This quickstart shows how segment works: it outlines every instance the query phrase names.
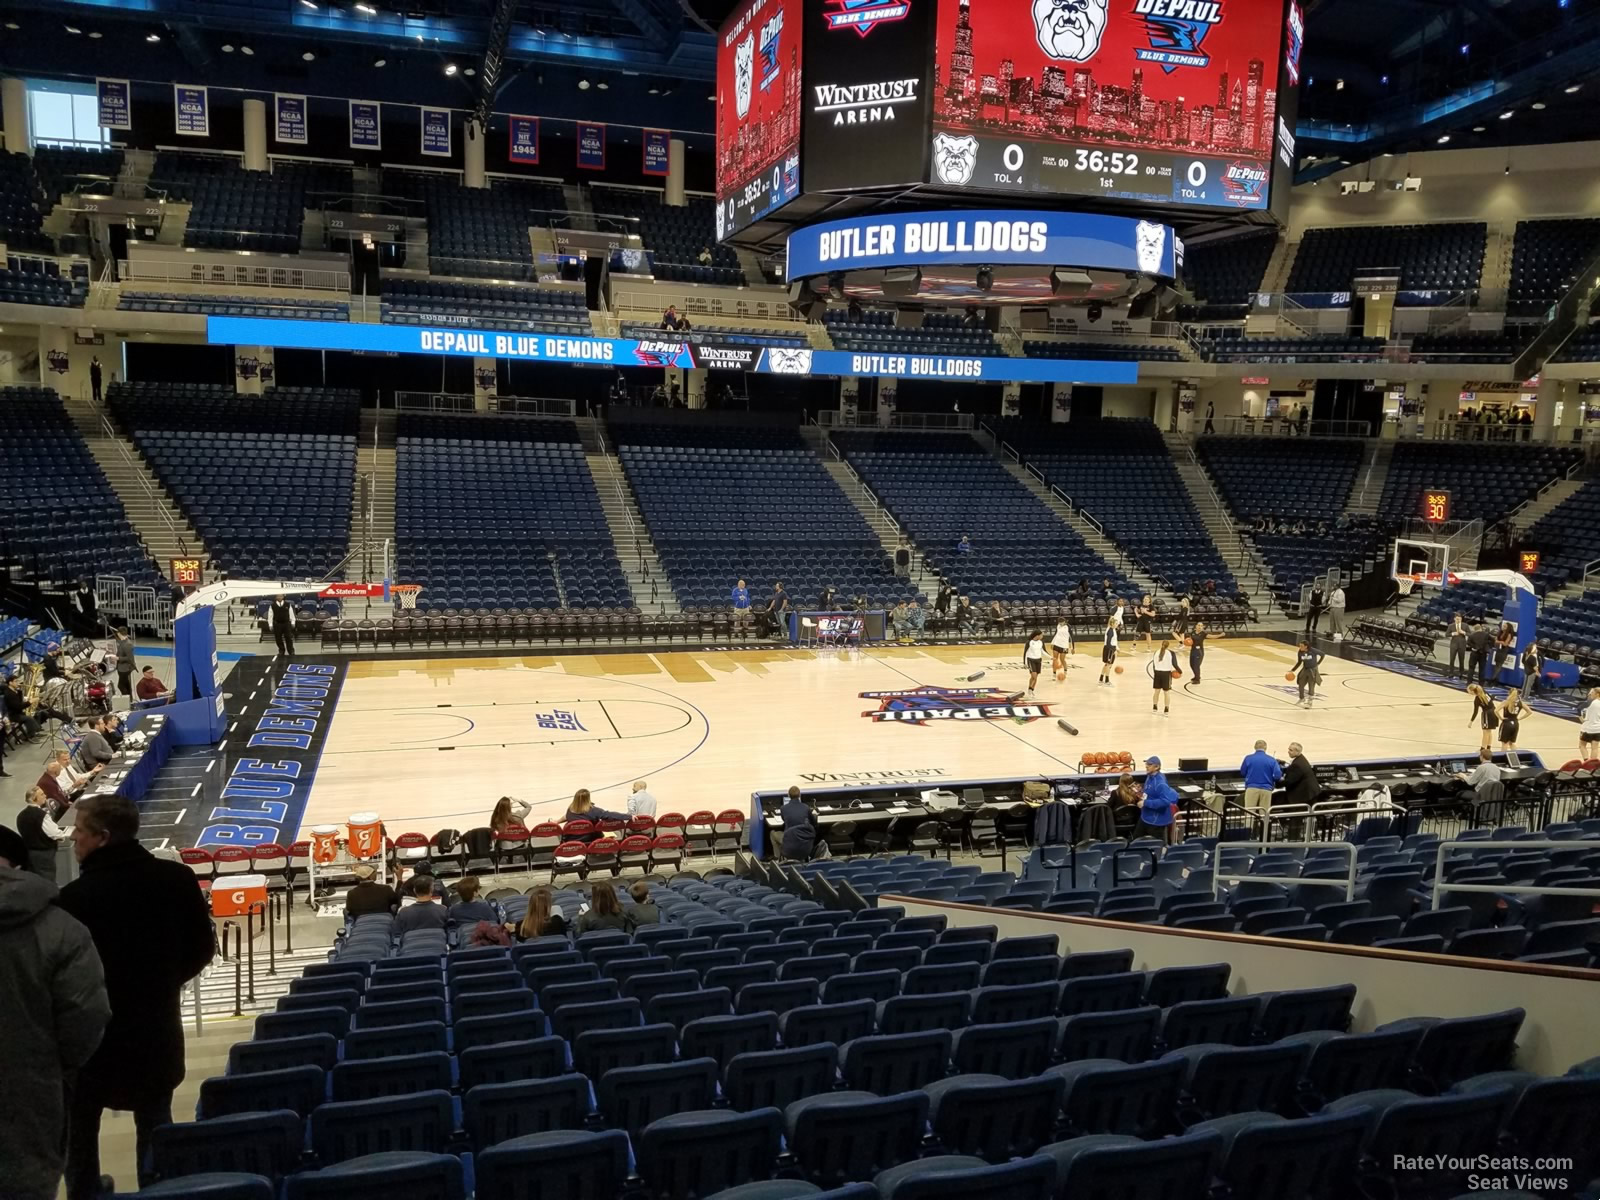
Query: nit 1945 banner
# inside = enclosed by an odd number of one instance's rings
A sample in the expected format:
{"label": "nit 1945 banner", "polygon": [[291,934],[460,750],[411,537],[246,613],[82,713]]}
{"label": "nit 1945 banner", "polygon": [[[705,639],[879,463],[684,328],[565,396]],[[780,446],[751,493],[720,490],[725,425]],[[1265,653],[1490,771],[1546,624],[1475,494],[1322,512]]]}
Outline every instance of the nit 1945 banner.
{"label": "nit 1945 banner", "polygon": [[540,163],[540,119],[534,116],[512,115],[508,119],[508,161],[535,166]]}

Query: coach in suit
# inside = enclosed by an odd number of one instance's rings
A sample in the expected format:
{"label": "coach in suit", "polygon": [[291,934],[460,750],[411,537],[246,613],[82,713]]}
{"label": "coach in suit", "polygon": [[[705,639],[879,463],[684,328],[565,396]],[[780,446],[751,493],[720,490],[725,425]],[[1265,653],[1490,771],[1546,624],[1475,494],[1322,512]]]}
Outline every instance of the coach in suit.
{"label": "coach in suit", "polygon": [[796,861],[807,861],[813,856],[818,838],[817,814],[803,799],[798,786],[792,786],[782,807],[783,833],[781,844],[781,854],[784,859]]}
{"label": "coach in suit", "polygon": [[1304,755],[1302,745],[1293,741],[1287,748],[1289,761],[1283,770],[1281,784],[1283,789],[1281,803],[1310,805],[1320,789],[1313,767]]}
{"label": "coach in suit", "polygon": [[1467,638],[1467,643],[1470,653],[1467,672],[1468,681],[1482,682],[1485,677],[1489,654],[1495,643],[1495,637],[1485,626],[1481,619],[1473,623],[1472,629]]}
{"label": "coach in suit", "polygon": [[84,735],[78,751],[80,761],[85,769],[92,770],[96,767],[109,763],[114,758],[115,752],[105,732],[107,717],[101,716],[96,719]]}

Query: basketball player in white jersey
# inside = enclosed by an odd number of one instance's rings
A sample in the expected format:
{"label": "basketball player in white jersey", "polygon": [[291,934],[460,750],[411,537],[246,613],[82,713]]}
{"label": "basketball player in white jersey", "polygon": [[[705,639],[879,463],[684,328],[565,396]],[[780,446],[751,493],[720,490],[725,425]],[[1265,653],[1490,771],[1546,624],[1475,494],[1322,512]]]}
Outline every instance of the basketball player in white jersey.
{"label": "basketball player in white jersey", "polygon": [[1042,669],[1044,650],[1044,631],[1039,631],[1031,634],[1024,653],[1025,666],[1029,674],[1027,697],[1033,700],[1038,677]]}
{"label": "basketball player in white jersey", "polygon": [[1152,703],[1152,712],[1157,711],[1158,703],[1164,713],[1169,711],[1172,680],[1181,674],[1176,651],[1173,647],[1170,639],[1164,637],[1151,659],[1151,672],[1153,684]]}
{"label": "basketball player in white jersey", "polygon": [[1068,659],[1073,650],[1072,632],[1068,619],[1064,616],[1059,620],[1050,645],[1054,677],[1057,682],[1064,681],[1069,663]]}

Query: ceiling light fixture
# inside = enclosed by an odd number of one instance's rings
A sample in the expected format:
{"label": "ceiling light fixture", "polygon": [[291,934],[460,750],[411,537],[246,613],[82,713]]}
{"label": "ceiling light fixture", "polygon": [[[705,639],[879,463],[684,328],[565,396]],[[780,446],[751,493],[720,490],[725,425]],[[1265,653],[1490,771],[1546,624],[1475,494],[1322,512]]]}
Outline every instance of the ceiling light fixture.
{"label": "ceiling light fixture", "polygon": [[148,33],[145,39],[147,43],[158,43],[162,40],[159,34],[153,32],[149,34]]}
{"label": "ceiling light fixture", "polygon": [[1341,78],[1336,80],[1335,87],[1335,91],[1343,91],[1345,87],[1345,80]]}
{"label": "ceiling light fixture", "polygon": [[1482,125],[1476,125],[1471,128],[1474,133],[1483,133],[1486,131],[1486,127]]}
{"label": "ceiling light fixture", "polygon": [[648,95],[660,95],[660,88],[656,86],[653,86],[648,89]]}
{"label": "ceiling light fixture", "polygon": [[[1576,94],[1581,88],[1582,84],[1573,84],[1564,89],[1565,94]],[[15,28],[15,26],[8,25],[8,28]]]}
{"label": "ceiling light fixture", "polygon": [[1499,119],[1504,120],[1510,119],[1514,114],[1515,110],[1506,110],[1499,115]]}
{"label": "ceiling light fixture", "polygon": [[92,40],[100,40],[104,35],[98,31],[89,31],[88,37]]}
{"label": "ceiling light fixture", "polygon": [[374,60],[372,64],[373,68],[383,68],[387,63],[387,59],[383,57],[379,57]]}
{"label": "ceiling light fixture", "polygon": [[235,47],[230,43],[223,43],[220,48],[223,53],[232,53],[235,51]]}
{"label": "ceiling light fixture", "polygon": [[599,81],[596,86],[600,90],[609,90],[609,83],[605,81]]}
{"label": "ceiling light fixture", "polygon": [[1546,103],[1541,101],[1542,102],[1535,102],[1530,106],[1533,111],[1541,111],[1545,110],[1547,106]]}
{"label": "ceiling light fixture", "polygon": [[[20,25],[18,23],[11,21],[6,21],[4,27],[10,31],[16,31],[20,29]],[[1569,91],[1575,90],[1577,89],[1569,89]]]}
{"label": "ceiling light fixture", "polygon": [[452,63],[447,63],[444,68],[444,74],[448,77],[452,77],[457,74],[458,68],[456,64]]}
{"label": "ceiling light fixture", "polygon": [[301,54],[303,61],[310,62],[315,60],[316,56],[313,51],[307,50]]}
{"label": "ceiling light fixture", "polygon": [[476,68],[468,67],[464,69],[463,74],[468,77],[472,77],[476,75]]}
{"label": "ceiling light fixture", "polygon": [[1448,143],[1451,139],[1451,135],[1447,134],[1438,136],[1437,143],[1442,145]]}
{"label": "ceiling light fixture", "polygon": [[318,10],[318,4],[313,0],[299,0],[300,4],[309,9],[314,11]]}
{"label": "ceiling light fixture", "polygon": [[590,82],[587,78],[579,80],[577,85],[580,90],[588,90],[591,86]]}
{"label": "ceiling light fixture", "polygon": [[373,6],[363,3],[357,3],[355,6],[356,10],[370,16],[377,15],[378,10]]}
{"label": "ceiling light fixture", "polygon": [[80,35],[83,31],[79,28],[71,25],[67,25],[63,27],[69,35]]}
{"label": "ceiling light fixture", "polygon": [[254,53],[253,48],[247,45],[242,45],[239,49],[242,54],[246,56],[253,56]]}

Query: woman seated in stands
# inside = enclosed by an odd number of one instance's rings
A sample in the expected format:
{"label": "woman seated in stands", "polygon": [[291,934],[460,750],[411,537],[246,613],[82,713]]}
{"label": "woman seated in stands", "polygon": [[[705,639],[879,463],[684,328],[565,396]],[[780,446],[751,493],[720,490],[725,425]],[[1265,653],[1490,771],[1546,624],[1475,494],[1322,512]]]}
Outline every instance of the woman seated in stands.
{"label": "woman seated in stands", "polygon": [[579,936],[595,931],[612,929],[623,931],[627,930],[627,923],[613,885],[607,881],[592,885],[589,910],[580,915],[574,926],[575,934]]}
{"label": "woman seated in stands", "polygon": [[553,893],[547,886],[529,889],[527,910],[522,922],[507,926],[519,941],[526,941],[545,936],[566,934],[566,923],[561,913],[555,909]]}
{"label": "woman seated in stands", "polygon": [[494,807],[489,824],[491,830],[497,837],[507,829],[526,829],[526,818],[530,811],[530,804],[509,796],[502,796]]}
{"label": "woman seated in stands", "polygon": [[1293,528],[1293,533],[1297,536],[1304,536],[1308,530],[1304,519],[1297,519]]}
{"label": "woman seated in stands", "polygon": [[477,876],[465,876],[453,888],[459,897],[459,901],[451,904],[448,910],[449,922],[454,925],[473,924],[479,921],[498,922],[500,917],[493,907],[481,897],[481,885]]}
{"label": "woman seated in stands", "polygon": [[[589,789],[579,789],[575,794],[563,819],[563,823],[580,820],[585,820],[597,823],[601,821],[610,820],[626,822],[628,818],[626,814],[603,809],[593,805]],[[597,831],[589,838],[579,840],[590,840],[601,835]]]}
{"label": "woman seated in stands", "polygon": [[1258,513],[1255,517],[1252,523],[1253,532],[1260,534],[1266,531],[1268,523],[1266,516]]}
{"label": "woman seated in stands", "polygon": [[976,631],[978,619],[976,612],[972,606],[969,596],[964,595],[959,598],[955,614],[955,619],[958,631],[962,633],[971,633]]}
{"label": "woman seated in stands", "polygon": [[989,620],[992,627],[997,631],[1006,629],[1010,622],[1010,618],[1005,612],[1000,600],[996,599],[991,602],[989,610]]}

